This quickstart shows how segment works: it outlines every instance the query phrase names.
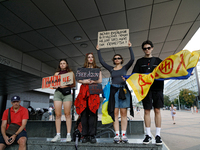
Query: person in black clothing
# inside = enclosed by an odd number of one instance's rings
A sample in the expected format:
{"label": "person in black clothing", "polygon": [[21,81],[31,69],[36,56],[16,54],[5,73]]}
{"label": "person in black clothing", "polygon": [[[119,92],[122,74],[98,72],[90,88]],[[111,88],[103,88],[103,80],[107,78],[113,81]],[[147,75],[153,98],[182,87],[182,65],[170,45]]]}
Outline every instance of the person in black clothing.
{"label": "person in black clothing", "polygon": [[[83,136],[82,143],[91,142],[89,143],[94,143],[98,142],[96,140],[97,122],[98,118],[98,110],[100,103],[100,99],[99,94],[90,94],[89,89],[89,85],[93,84],[97,84],[102,82],[102,74],[100,70],[99,75],[99,79],[94,81],[95,80],[88,79],[78,80],[78,82],[82,84],[80,88],[79,93],[75,101],[74,105],[76,106],[76,110],[77,114],[81,115],[82,133]],[[95,58],[93,53],[87,53],[85,57],[84,68],[99,68],[96,64]]]}
{"label": "person in black clothing", "polygon": [[[161,117],[160,108],[164,107],[163,106],[164,101],[163,98],[163,93],[164,81],[156,81],[156,79],[150,88],[150,89],[147,95],[142,101],[144,109],[144,118],[146,130],[146,136],[144,140],[143,139],[143,144],[148,144],[150,143],[152,138],[151,139],[150,124],[151,126],[150,110],[152,109],[152,105],[153,106],[155,114],[156,135],[156,145],[162,145],[162,141],[160,136],[161,124]],[[153,71],[155,67],[159,65],[162,61],[160,58],[152,56],[153,47],[154,47],[152,42],[148,40],[142,43],[142,48],[144,52],[145,56],[137,60],[132,73],[149,73]]]}

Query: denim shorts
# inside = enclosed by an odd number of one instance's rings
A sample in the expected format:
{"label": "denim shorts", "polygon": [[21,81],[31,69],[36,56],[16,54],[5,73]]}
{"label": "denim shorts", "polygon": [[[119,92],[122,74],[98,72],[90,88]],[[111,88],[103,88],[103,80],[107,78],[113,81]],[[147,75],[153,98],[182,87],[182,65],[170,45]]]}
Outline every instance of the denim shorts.
{"label": "denim shorts", "polygon": [[[12,143],[18,143],[16,142],[20,139],[18,138],[25,137],[28,139],[27,134],[27,133],[24,129],[23,131],[18,134],[14,142]],[[3,136],[0,136],[0,143],[7,145],[4,140]]]}
{"label": "denim shorts", "polygon": [[[130,106],[130,94],[128,91],[125,95],[126,99],[122,100],[123,99],[119,99],[119,89],[115,94],[115,108],[129,108]],[[120,87],[124,86],[125,87],[124,85],[112,84],[112,86],[116,87]]]}
{"label": "denim shorts", "polygon": [[62,101],[63,102],[68,101],[72,101],[72,95],[71,94],[64,96],[60,91],[56,90],[54,94],[54,101]]}

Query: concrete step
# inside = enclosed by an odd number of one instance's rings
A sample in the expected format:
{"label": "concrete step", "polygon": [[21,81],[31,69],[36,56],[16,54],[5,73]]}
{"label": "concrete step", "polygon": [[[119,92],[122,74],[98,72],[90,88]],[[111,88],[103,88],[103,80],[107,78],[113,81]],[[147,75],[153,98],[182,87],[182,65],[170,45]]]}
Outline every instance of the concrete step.
{"label": "concrete step", "polygon": [[[35,121],[29,120],[26,127],[28,137],[53,137],[56,135],[55,122],[56,121]],[[127,135],[135,135],[144,134],[144,125],[143,120],[139,121],[128,121],[127,130]],[[101,132],[114,130],[112,124],[104,125],[101,124],[101,121],[98,121],[97,126],[97,134],[100,134]],[[66,127],[66,123],[67,122],[63,121],[61,123],[61,137],[66,137],[67,130]],[[111,132],[107,134],[101,136],[101,138],[109,137],[113,137],[115,135]],[[72,135],[74,131],[74,127],[76,123],[76,121],[74,121],[72,122],[72,126],[71,135]]]}
{"label": "concrete step", "polygon": [[[93,144],[89,143],[83,143],[79,142],[78,145],[77,150],[120,150],[133,150],[131,149],[138,150],[162,150],[162,146],[156,146],[154,142],[154,141],[151,143],[147,145],[143,145],[142,142],[143,139],[129,138],[129,143],[121,143],[117,144],[113,143],[113,138],[97,138],[97,143]],[[61,142],[52,143],[50,138],[29,138],[28,142],[27,143],[27,149],[30,150],[66,150],[66,148],[69,150],[75,150],[75,142],[66,143],[64,138],[62,138]],[[18,149],[18,145],[14,145],[7,147],[6,150],[14,150]],[[142,136],[144,135],[140,135],[140,137]]]}

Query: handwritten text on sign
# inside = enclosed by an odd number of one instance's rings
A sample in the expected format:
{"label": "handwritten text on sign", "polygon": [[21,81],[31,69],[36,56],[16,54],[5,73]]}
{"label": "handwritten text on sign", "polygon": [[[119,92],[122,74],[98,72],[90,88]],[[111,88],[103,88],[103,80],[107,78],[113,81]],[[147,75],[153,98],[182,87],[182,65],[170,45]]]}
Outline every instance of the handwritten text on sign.
{"label": "handwritten text on sign", "polygon": [[121,30],[112,30],[108,31],[98,32],[98,44],[99,48],[103,48],[118,47],[128,46],[129,36],[129,29],[123,29]]}
{"label": "handwritten text on sign", "polygon": [[98,80],[99,78],[100,69],[98,68],[78,68],[76,74],[76,80],[81,80],[85,79]]}
{"label": "handwritten text on sign", "polygon": [[60,74],[62,75],[52,76],[46,77],[42,79],[42,88],[51,88],[55,86],[63,86],[73,84],[73,73],[71,72],[63,74]]}
{"label": "handwritten text on sign", "polygon": [[102,85],[100,84],[90,84],[89,86],[89,90],[90,94],[99,94],[103,92],[102,87]]}

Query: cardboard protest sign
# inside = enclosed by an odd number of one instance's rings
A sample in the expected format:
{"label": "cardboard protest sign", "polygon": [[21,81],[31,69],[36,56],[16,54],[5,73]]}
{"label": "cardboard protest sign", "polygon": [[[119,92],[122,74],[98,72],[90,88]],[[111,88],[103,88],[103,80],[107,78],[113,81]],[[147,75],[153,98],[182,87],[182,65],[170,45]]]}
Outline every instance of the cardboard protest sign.
{"label": "cardboard protest sign", "polygon": [[51,88],[55,86],[60,86],[58,85],[63,86],[73,84],[73,74],[74,73],[71,72],[67,73],[55,76],[44,77],[42,80],[42,88]]}
{"label": "cardboard protest sign", "polygon": [[99,78],[100,69],[98,68],[78,68],[75,76],[76,78],[76,80],[81,80],[85,79],[98,80]]}
{"label": "cardboard protest sign", "polygon": [[129,34],[129,29],[123,29],[119,30],[114,30],[98,32],[98,43],[99,49],[104,48],[118,47],[122,47],[127,46],[128,48]]}
{"label": "cardboard protest sign", "polygon": [[102,89],[102,85],[100,84],[89,84],[89,90],[90,94],[99,94],[103,92]]}

